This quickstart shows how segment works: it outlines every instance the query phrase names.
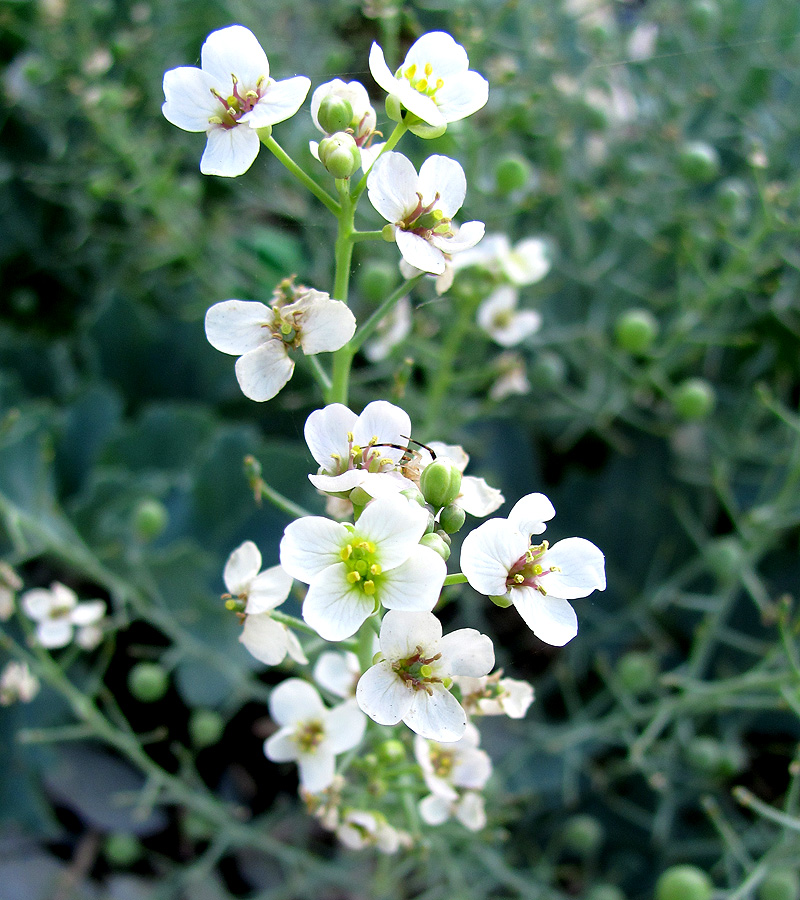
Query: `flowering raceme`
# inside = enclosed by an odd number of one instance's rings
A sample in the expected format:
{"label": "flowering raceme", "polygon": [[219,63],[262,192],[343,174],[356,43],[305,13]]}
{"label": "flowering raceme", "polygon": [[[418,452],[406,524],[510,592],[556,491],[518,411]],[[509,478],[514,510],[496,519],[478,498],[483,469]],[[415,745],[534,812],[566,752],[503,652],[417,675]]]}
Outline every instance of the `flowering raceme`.
{"label": "flowering raceme", "polygon": [[188,132],[207,132],[207,144],[200,163],[201,173],[230,177],[241,175],[249,169],[258,154],[260,143],[258,130],[281,122],[295,114],[303,103],[310,87],[311,81],[302,75],[277,82],[271,78],[267,56],[252,32],[240,24],[210,33],[201,50],[201,67],[179,67],[165,72],[163,86],[166,100],[161,109],[166,119],[178,127]]}
{"label": "flowering raceme", "polygon": [[[339,79],[335,79],[316,88],[311,98],[311,113],[315,126],[326,135],[331,133],[320,123],[320,109],[326,99],[331,98],[342,101],[350,106],[350,121],[343,122],[335,130],[352,132],[355,144],[359,148],[364,171],[368,170],[383,147],[383,143],[373,144],[372,139],[376,132],[377,117],[366,90],[362,84],[356,81],[346,82]],[[312,140],[308,145],[315,158],[319,159],[319,144]]]}

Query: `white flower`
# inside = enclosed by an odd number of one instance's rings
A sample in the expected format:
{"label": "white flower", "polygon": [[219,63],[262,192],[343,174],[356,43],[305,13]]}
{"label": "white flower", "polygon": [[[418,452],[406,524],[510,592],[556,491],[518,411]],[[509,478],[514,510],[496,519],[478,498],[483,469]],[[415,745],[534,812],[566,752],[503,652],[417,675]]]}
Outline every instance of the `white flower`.
{"label": "white flower", "polygon": [[331,299],[328,294],[309,289],[291,304],[270,306],[257,302],[232,299],[215,304],[206,312],[205,325],[207,339],[216,350],[239,357],[235,365],[236,377],[245,396],[256,401],[265,401],[275,396],[293,375],[295,363],[289,356],[289,349],[301,348],[307,356],[338,350],[348,342],[355,332],[356,320],[349,308],[343,302]]}
{"label": "white flower", "polygon": [[372,846],[386,854],[396,853],[401,847],[411,847],[412,839],[409,834],[390,825],[381,813],[374,811],[350,809],[344,815],[336,831],[336,836],[346,848],[356,850]]}
{"label": "white flower", "polygon": [[[313,121],[319,131],[326,133],[318,118],[319,110],[323,100],[330,95],[349,102],[352,110],[352,119],[348,126],[361,153],[362,169],[367,172],[384,146],[384,143],[372,144],[372,138],[376,132],[377,116],[364,86],[358,81],[345,82],[340,79],[335,79],[317,87],[312,95],[311,104],[311,113]],[[319,159],[317,142],[311,141],[308,145],[313,156]]]}
{"label": "white flower", "polygon": [[326,640],[337,641],[350,637],[382,604],[386,609],[431,610],[436,603],[446,575],[446,564],[436,552],[419,544],[428,522],[427,512],[417,504],[400,497],[388,497],[375,500],[366,505],[356,525],[348,525],[317,516],[303,517],[289,524],[280,545],[281,564],[295,578],[310,585],[303,606],[304,620]]}
{"label": "white flower", "polygon": [[354,697],[356,685],[361,674],[361,670],[357,655],[351,652],[325,651],[318,658],[314,666],[312,675],[315,682],[323,689],[336,696],[344,698]]}
{"label": "white flower", "polygon": [[376,337],[366,343],[363,348],[364,354],[370,362],[378,362],[388,357],[394,347],[403,341],[411,331],[412,324],[411,305],[409,297],[405,296],[399,300],[386,316],[381,319],[377,326]]}
{"label": "white flower", "polygon": [[531,494],[521,499],[512,509],[507,519],[496,518],[482,524],[464,539],[461,552],[461,570],[477,592],[512,603],[533,633],[546,643],[562,647],[578,633],[577,617],[568,600],[587,596],[595,590],[605,590],[604,554],[592,543],[582,538],[567,538],[550,547],[547,541],[531,546],[530,535],[544,532],[545,523],[556,514],[550,502],[543,494]]}
{"label": "white flower", "polygon": [[516,288],[506,285],[502,285],[480,304],[477,314],[477,323],[495,342],[506,348],[520,343],[541,328],[541,316],[537,311],[529,310],[517,311],[518,295]]}
{"label": "white flower", "polygon": [[469,62],[466,50],[445,32],[431,32],[418,39],[409,50],[403,63],[393,76],[386,63],[383,51],[377,43],[372,44],[369,59],[369,66],[374,79],[388,94],[397,96],[402,106],[428,124],[437,128],[469,116],[484,106],[488,98],[488,82],[479,73],[469,70]]}
{"label": "white flower", "polygon": [[441,623],[432,613],[389,610],[382,621],[380,635],[381,659],[365,672],[358,684],[356,697],[360,708],[381,725],[394,725],[401,721],[418,734],[428,739],[446,742],[457,741],[464,735],[467,723],[466,713],[450,691],[453,676],[461,674],[478,677],[489,672],[494,662],[494,652],[491,640],[474,629],[461,629],[443,637]]}
{"label": "white flower", "polygon": [[13,614],[15,606],[15,594],[22,588],[23,583],[14,570],[6,563],[0,561],[0,621],[7,621]]}
{"label": "white flower", "polygon": [[0,705],[7,706],[17,701],[24,702],[29,702],[38,694],[40,687],[39,680],[31,673],[27,663],[22,663],[10,660],[5,667],[0,678]]}
{"label": "white flower", "polygon": [[59,582],[52,582],[50,589],[36,588],[25,592],[20,599],[20,605],[27,616],[36,622],[36,638],[43,647],[50,649],[65,647],[75,638],[77,643],[85,649],[90,649],[97,644],[102,633],[96,626],[106,613],[106,603],[101,600],[79,602],[74,591]]}
{"label": "white flower", "polygon": [[397,469],[405,453],[411,431],[410,418],[404,410],[386,401],[370,402],[358,416],[342,404],[332,404],[311,413],[306,421],[304,433],[310,452],[320,467],[317,475],[309,475],[309,480],[318,490],[332,494],[345,494],[358,485],[373,497],[396,493],[410,486]]}
{"label": "white flower", "polygon": [[484,802],[482,795],[474,791],[465,791],[454,799],[440,794],[433,793],[425,797],[420,801],[418,806],[421,818],[429,825],[440,825],[453,816],[465,827],[472,831],[479,831],[487,824]]}
{"label": "white flower", "polygon": [[245,604],[243,625],[239,640],[256,659],[270,666],[281,664],[288,653],[292,659],[302,664],[308,663],[301,646],[295,635],[285,625],[274,620],[269,613],[287,599],[294,580],[278,565],[261,571],[262,556],[253,541],[246,541],[231,553],[224,568],[223,579],[230,596]]}
{"label": "white flower", "polygon": [[479,265],[517,287],[527,286],[537,282],[546,276],[551,267],[547,242],[539,238],[533,237],[523,239],[512,247],[506,234],[499,233],[485,236],[480,245],[456,257],[453,264],[457,270]]}
{"label": "white flower", "polygon": [[330,709],[326,707],[315,688],[301,679],[291,678],[276,686],[270,695],[269,706],[270,716],[281,728],[264,742],[264,754],[274,762],[296,761],[303,790],[313,793],[325,790],[335,781],[335,756],[357,746],[362,739],[366,725],[366,719],[353,701],[347,701]]}
{"label": "white flower", "polygon": [[[435,276],[435,292],[440,296],[447,292],[453,284],[455,274],[455,270],[450,256],[445,253],[445,266],[444,271],[440,274]],[[407,263],[405,259],[401,258],[399,265],[402,274],[405,279],[409,280],[421,274],[426,274],[421,270]],[[454,225],[453,230],[457,233],[458,227]]]}
{"label": "white flower", "polygon": [[251,31],[239,24],[210,33],[201,49],[201,67],[179,67],[165,72],[163,84],[166,101],[162,107],[163,115],[174,125],[188,132],[207,132],[207,144],[200,163],[202,173],[231,177],[241,175],[249,169],[258,154],[260,141],[257,130],[283,121],[296,113],[305,99],[311,83],[307,77],[299,76],[280,81],[270,78],[267,56]]}
{"label": "white flower", "polygon": [[407,263],[422,271],[439,275],[445,272],[447,258],[474,246],[483,236],[485,228],[483,222],[473,221],[465,223],[456,232],[452,227],[452,218],[463,204],[466,193],[466,177],[459,163],[447,157],[435,155],[424,161],[418,176],[412,163],[399,152],[387,152],[377,159],[367,178],[368,196],[373,206],[391,224],[395,242]]}
{"label": "white flower", "polygon": [[489,398],[495,401],[499,401],[513,395],[524,395],[530,392],[531,385],[528,379],[524,360],[518,354],[508,352],[500,355],[497,360],[498,372],[497,378],[489,390]]}
{"label": "white flower", "polygon": [[461,676],[454,677],[454,682],[461,692],[462,704],[470,715],[506,715],[510,718],[523,718],[534,698],[534,688],[525,681],[502,677],[502,670],[497,672],[481,678]]}
{"label": "white flower", "polygon": [[486,752],[479,748],[480,736],[477,728],[469,722],[461,740],[444,744],[437,741],[431,741],[417,735],[414,742],[414,752],[428,789],[432,792],[452,800],[456,800],[459,794],[458,789],[480,790],[484,787],[492,772],[491,760]]}

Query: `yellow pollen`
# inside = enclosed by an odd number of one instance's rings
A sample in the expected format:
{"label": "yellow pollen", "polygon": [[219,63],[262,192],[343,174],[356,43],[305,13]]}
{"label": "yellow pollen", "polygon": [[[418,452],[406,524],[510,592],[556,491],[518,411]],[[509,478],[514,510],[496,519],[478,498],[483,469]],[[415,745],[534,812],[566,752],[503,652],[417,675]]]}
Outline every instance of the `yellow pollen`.
{"label": "yellow pollen", "polygon": [[438,78],[436,82],[436,90],[440,89],[444,85],[444,81],[442,78]]}
{"label": "yellow pollen", "polygon": [[406,79],[412,80],[416,73],[416,68],[417,70],[416,64],[413,64],[407,68],[405,72]]}
{"label": "yellow pollen", "polygon": [[427,79],[420,79],[416,84],[417,90],[421,91],[425,91],[427,88]]}
{"label": "yellow pollen", "polygon": [[344,561],[348,560],[351,556],[353,552],[353,547],[351,544],[347,544],[341,551],[340,554],[341,559]]}
{"label": "yellow pollen", "polygon": [[432,74],[433,70],[432,64],[428,61],[425,65],[424,69],[425,75],[429,77]]}
{"label": "yellow pollen", "polygon": [[347,439],[350,444],[354,441],[354,436],[353,432],[348,432],[347,435]]}
{"label": "yellow pollen", "polygon": [[347,574],[346,579],[350,584],[354,584],[358,583],[361,579],[360,574],[356,571],[351,571]]}
{"label": "yellow pollen", "polygon": [[375,576],[381,574],[382,570],[381,566],[378,564],[372,564],[369,570],[371,575]]}
{"label": "yellow pollen", "polygon": [[516,574],[514,577],[514,581],[518,584],[520,584],[524,582],[524,576],[520,574]]}
{"label": "yellow pollen", "polygon": [[533,566],[533,571],[534,575],[538,575],[537,576],[542,574],[544,570],[541,564],[537,564]]}
{"label": "yellow pollen", "polygon": [[373,595],[375,591],[375,584],[373,580],[368,580],[363,583],[362,588],[364,593],[369,596]]}

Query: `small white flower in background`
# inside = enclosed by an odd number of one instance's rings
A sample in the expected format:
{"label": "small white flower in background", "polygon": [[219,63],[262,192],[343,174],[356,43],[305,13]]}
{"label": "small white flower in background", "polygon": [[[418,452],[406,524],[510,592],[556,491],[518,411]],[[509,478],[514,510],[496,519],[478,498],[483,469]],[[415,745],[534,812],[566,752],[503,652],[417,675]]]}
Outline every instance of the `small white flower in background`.
{"label": "small white flower in background", "polygon": [[516,288],[506,285],[502,285],[480,304],[477,313],[477,323],[495,342],[504,347],[509,347],[520,343],[540,329],[542,320],[540,314],[533,310],[518,310],[517,306],[519,298]]}
{"label": "small white flower in background", "polygon": [[528,379],[524,358],[515,353],[506,352],[500,355],[497,360],[498,376],[489,391],[489,397],[496,402],[514,395],[524,395],[530,392],[531,385]]}
{"label": "small white flower in background", "polygon": [[383,51],[377,43],[372,44],[369,59],[370,70],[375,80],[388,94],[396,96],[403,107],[429,125],[437,128],[467,117],[482,108],[488,100],[488,82],[478,72],[470,71],[467,51],[445,32],[430,32],[419,38],[409,50],[403,63],[393,75],[386,63]]}
{"label": "small white flower in background", "polygon": [[346,811],[336,831],[336,836],[343,845],[349,849],[357,850],[372,846],[384,854],[394,854],[402,847],[410,847],[413,843],[411,835],[390,825],[382,814],[376,811],[350,809]]}
{"label": "small white flower in background", "polygon": [[345,303],[330,298],[328,294],[314,290],[306,290],[293,302],[286,304],[277,303],[271,307],[259,302],[231,299],[216,304],[208,310],[205,319],[205,330],[208,341],[217,350],[238,357],[235,367],[236,377],[245,396],[256,401],[266,401],[275,396],[291,378],[295,364],[289,355],[289,350],[301,348],[307,356],[338,350],[348,342],[355,332],[356,319]]}
{"label": "small white flower in background", "polygon": [[309,475],[309,480],[318,490],[332,494],[344,494],[359,486],[372,496],[381,496],[396,493],[410,486],[398,471],[398,466],[405,453],[411,431],[411,420],[404,410],[386,401],[379,400],[370,402],[358,416],[342,404],[331,404],[310,414],[304,428],[304,435],[310,451],[320,468],[316,475]]}
{"label": "small white flower in background", "polygon": [[485,827],[487,820],[483,796],[475,791],[465,791],[454,798],[450,798],[441,794],[433,793],[421,799],[418,806],[421,817],[425,823],[434,826],[442,824],[453,816],[465,827],[471,831],[478,831]]}
{"label": "small white flower in background", "polygon": [[366,343],[363,348],[364,354],[370,362],[378,362],[388,357],[394,347],[403,341],[411,331],[412,324],[411,303],[409,297],[405,296],[400,299],[386,316],[380,320],[375,333],[376,337]]}
{"label": "small white flower in background", "polygon": [[627,55],[633,61],[640,61],[645,60],[653,56],[656,46],[659,28],[657,24],[650,22],[641,22],[634,28],[629,37],[627,43]]}
{"label": "small white flower in background", "polygon": [[5,667],[0,678],[0,705],[7,706],[15,702],[29,702],[38,694],[40,687],[39,680],[31,673],[27,664],[14,661],[10,661]]}
{"label": "small white flower in background", "polygon": [[523,239],[512,247],[507,235],[499,233],[485,236],[480,245],[465,252],[456,257],[453,264],[457,271],[474,266],[480,266],[487,269],[495,275],[518,287],[531,285],[543,279],[548,273],[551,267],[547,241],[534,237]]}
{"label": "small white flower in background", "polygon": [[106,603],[101,600],[79,602],[76,593],[59,582],[52,582],[50,589],[36,588],[25,592],[20,599],[21,608],[27,616],[36,622],[36,638],[43,647],[53,649],[65,647],[74,640],[84,649],[93,649],[103,636],[98,624],[106,613]]}
{"label": "small white flower in background", "polygon": [[510,718],[523,718],[534,698],[534,688],[525,681],[502,677],[502,669],[491,675],[480,678],[473,678],[462,676],[455,677],[454,682],[461,692],[461,702],[469,715],[506,715]]}
{"label": "small white flower in background", "polygon": [[207,144],[200,163],[201,173],[230,177],[241,175],[249,169],[259,152],[260,142],[257,130],[283,121],[296,113],[306,98],[311,82],[303,75],[275,82],[270,76],[267,56],[252,31],[240,25],[234,25],[211,33],[201,48],[201,67],[179,67],[165,72],[163,83],[165,98],[161,111],[168,121],[185,131],[207,133]]}
{"label": "small white flower in background", "polygon": [[447,259],[476,245],[483,236],[485,228],[483,222],[473,221],[465,223],[456,231],[452,226],[452,218],[463,204],[466,193],[466,177],[460,164],[450,158],[436,155],[428,158],[423,164],[418,175],[412,163],[399,152],[387,152],[377,159],[367,178],[368,196],[373,206],[391,225],[392,234],[403,257],[408,264],[424,272],[440,275],[445,272]]}
{"label": "small white flower in background", "polygon": [[318,658],[313,668],[312,677],[319,686],[333,695],[344,698],[354,697],[357,682],[361,674],[361,670],[357,655],[349,651],[324,651]]}
{"label": "small white flower in background", "polygon": [[436,603],[446,575],[446,563],[436,552],[418,543],[428,524],[428,514],[422,507],[401,497],[387,497],[371,501],[364,509],[355,525],[348,525],[317,516],[309,516],[298,519],[288,525],[280,545],[281,564],[292,576],[310,585],[303,606],[303,618],[325,640],[338,641],[352,636],[369,616],[373,615],[381,605],[388,609],[431,610]]}
{"label": "small white flower in background", "polygon": [[327,830],[332,831],[336,829],[340,821],[340,810],[342,803],[342,792],[347,784],[344,776],[336,774],[328,787],[321,791],[313,793],[300,786],[299,792],[308,812],[318,820],[321,826]]}
{"label": "small white flower in background", "polygon": [[13,614],[15,607],[15,594],[22,588],[23,583],[14,570],[6,563],[0,561],[0,621],[7,621]]}
{"label": "small white flower in background", "polygon": [[477,677],[488,673],[494,664],[494,650],[489,637],[469,628],[461,629],[443,637],[441,622],[429,612],[388,611],[381,622],[379,661],[364,673],[358,683],[356,698],[362,710],[380,725],[394,725],[401,721],[418,734],[432,740],[447,742],[456,741],[463,737],[467,724],[466,713],[450,691],[453,675],[469,675]]}
{"label": "small white flower in background", "polygon": [[492,772],[492,765],[489,755],[479,747],[480,737],[478,730],[472,723],[468,723],[463,736],[460,740],[444,744],[436,741],[431,741],[417,735],[414,741],[414,754],[422,770],[423,777],[428,788],[432,793],[454,800],[458,799],[458,789],[481,790],[486,784]]}
{"label": "small white flower in background", "polygon": [[[320,123],[318,117],[320,106],[325,98],[331,96],[345,100],[350,104],[352,111],[352,119],[348,126],[361,153],[362,167],[365,172],[369,169],[383,148],[384,143],[372,144],[372,139],[376,132],[377,117],[365,87],[358,81],[344,82],[339,78],[318,86],[312,94],[311,105],[311,113],[314,124],[320,132],[327,133]],[[309,141],[309,147],[312,155],[319,160],[317,141]]]}
{"label": "small white flower in background", "polygon": [[506,519],[496,518],[484,523],[465,537],[461,552],[461,568],[470,585],[478,592],[514,605],[522,618],[540,640],[555,646],[563,646],[577,634],[578,626],[576,615],[568,600],[586,597],[595,590],[604,590],[606,585],[603,554],[592,542],[581,538],[567,538],[550,547],[547,541],[531,545],[530,536],[545,531],[545,523],[556,514],[548,498],[541,494],[530,494],[518,501]]}
{"label": "small white flower in background", "polygon": [[246,541],[231,553],[224,568],[223,580],[233,602],[245,605],[241,611],[244,618],[240,641],[255,658],[267,665],[273,666],[282,663],[288,652],[291,658],[302,664],[308,663],[301,646],[295,635],[285,625],[274,620],[269,613],[287,599],[294,580],[278,565],[261,571],[262,556],[253,541]]}
{"label": "small white flower in background", "polygon": [[347,701],[332,708],[326,707],[316,689],[308,682],[292,677],[274,688],[270,696],[269,705],[270,716],[281,728],[264,742],[264,753],[273,762],[297,762],[301,787],[312,794],[322,791],[334,784],[336,756],[357,746],[363,738],[367,720],[354,701]]}

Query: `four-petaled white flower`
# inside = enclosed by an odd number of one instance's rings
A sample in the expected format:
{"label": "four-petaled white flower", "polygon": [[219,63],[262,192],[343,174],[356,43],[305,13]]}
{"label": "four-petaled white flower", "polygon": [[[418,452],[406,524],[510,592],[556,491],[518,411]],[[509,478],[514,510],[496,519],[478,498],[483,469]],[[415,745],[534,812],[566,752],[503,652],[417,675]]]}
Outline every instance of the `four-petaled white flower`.
{"label": "four-petaled white flower", "polygon": [[356,696],[360,708],[381,725],[394,725],[401,721],[418,734],[428,739],[445,742],[456,741],[463,737],[467,724],[467,714],[450,691],[453,675],[469,675],[476,677],[489,673],[494,663],[494,651],[490,638],[471,628],[460,629],[443,637],[441,622],[429,612],[410,612],[389,610],[383,618],[380,633],[381,658],[359,680]]}
{"label": "four-petaled white flower", "polygon": [[461,693],[462,703],[469,715],[506,715],[510,718],[523,718],[534,698],[534,689],[528,682],[502,677],[502,669],[484,678],[473,678],[462,676],[455,677],[454,681]]}
{"label": "four-petaled white flower", "polygon": [[530,392],[531,386],[528,378],[524,359],[518,354],[511,352],[504,352],[496,359],[497,371],[497,377],[489,391],[489,396],[492,400],[499,401],[513,395],[524,395]]}
{"label": "four-petaled white flower", "polygon": [[[363,170],[367,172],[383,148],[384,143],[373,144],[372,139],[376,132],[377,117],[365,87],[358,81],[345,82],[340,79],[335,79],[317,87],[311,97],[311,113],[314,124],[318,130],[326,133],[318,118],[320,107],[324,99],[331,96],[345,100],[350,104],[352,111],[352,119],[348,126],[360,151]],[[317,141],[309,141],[309,148],[314,158],[319,159]]]}
{"label": "four-petaled white flower", "polygon": [[231,299],[216,304],[208,310],[205,319],[205,331],[208,340],[216,350],[239,357],[235,366],[236,377],[245,396],[256,401],[265,401],[275,396],[291,378],[295,364],[288,351],[300,347],[307,356],[338,350],[348,342],[355,332],[356,319],[345,303],[330,298],[328,294],[314,290],[308,290],[292,303],[269,306],[259,302]]}
{"label": "four-petaled white flower", "polygon": [[512,247],[507,235],[500,233],[486,235],[480,245],[458,256],[453,262],[454,268],[459,271],[476,265],[488,269],[491,273],[517,287],[527,286],[536,283],[546,276],[551,267],[547,242],[540,238],[532,237],[521,240]]}
{"label": "four-petaled white flower", "polygon": [[84,649],[91,649],[98,644],[103,634],[97,624],[106,614],[106,603],[101,600],[79,602],[76,593],[59,582],[52,582],[50,589],[35,588],[25,592],[20,599],[21,608],[27,616],[36,622],[36,638],[43,647],[54,649],[67,646],[75,638],[77,643]]}
{"label": "four-petaled white flower", "polygon": [[303,75],[275,82],[270,76],[267,56],[252,32],[240,24],[210,33],[201,49],[201,67],[179,67],[165,72],[163,84],[166,101],[162,107],[163,115],[174,125],[188,132],[207,132],[207,144],[200,163],[201,173],[231,177],[241,175],[249,169],[258,154],[260,142],[257,130],[283,121],[296,113],[304,101],[312,82]]}
{"label": "four-petaled white flower", "polygon": [[39,679],[30,672],[27,662],[18,662],[13,660],[8,662],[0,676],[0,706],[7,706],[18,701],[25,703],[29,702],[38,694],[40,687]]}
{"label": "four-petaled white flower", "polygon": [[411,431],[410,418],[404,410],[386,401],[379,400],[370,402],[358,416],[344,405],[336,403],[312,412],[306,420],[304,435],[310,451],[320,468],[316,475],[309,475],[309,480],[319,490],[330,494],[345,495],[360,485],[371,497],[392,494],[411,486],[398,471],[399,463],[405,453]]}
{"label": "four-petaled white flower", "polygon": [[436,552],[418,543],[429,522],[426,510],[403,497],[388,497],[370,501],[354,526],[315,516],[306,516],[287,525],[280,547],[281,565],[295,578],[310,585],[303,606],[303,619],[326,640],[337,641],[350,637],[381,605],[390,610],[431,610],[436,603],[446,575],[446,564]]}
{"label": "four-petaled white flower", "polygon": [[488,82],[478,72],[470,71],[467,51],[445,32],[430,32],[419,38],[409,50],[403,63],[393,75],[386,63],[383,51],[377,43],[373,43],[370,51],[369,66],[374,79],[388,94],[396,96],[403,107],[429,125],[438,128],[471,115],[485,105],[488,99]]}
{"label": "four-petaled white flower", "polygon": [[540,328],[542,319],[540,314],[533,310],[517,310],[518,296],[517,289],[508,285],[502,285],[480,304],[477,313],[477,323],[495,342],[505,347],[510,347],[520,343]]}
{"label": "four-petaled white flower", "polygon": [[393,854],[403,847],[411,847],[413,842],[411,835],[390,825],[384,816],[376,811],[352,809],[346,811],[336,830],[336,836],[343,845],[349,849],[357,850],[373,846],[382,853]]}
{"label": "four-petaled white flower", "polygon": [[270,695],[269,710],[271,718],[280,726],[279,730],[265,741],[264,754],[274,762],[294,761],[298,764],[301,787],[309,792],[314,793],[325,790],[333,783],[335,775],[335,756],[359,745],[365,731],[366,719],[353,700],[328,709],[312,684],[297,678],[290,678],[276,686]]}
{"label": "four-petaled white flower", "polygon": [[223,579],[231,600],[245,605],[242,611],[244,618],[240,640],[254,657],[267,665],[274,666],[280,664],[288,653],[291,658],[302,664],[308,663],[298,639],[284,624],[274,620],[269,613],[287,600],[293,581],[292,577],[278,565],[261,571],[262,556],[253,541],[246,541],[231,553],[224,568]]}
{"label": "four-petaled white flower", "polygon": [[447,157],[436,155],[429,157],[423,164],[418,175],[412,163],[399,152],[387,152],[377,159],[367,178],[369,200],[378,212],[390,223],[394,239],[405,261],[416,269],[438,275],[444,273],[448,257],[472,247],[483,237],[485,225],[477,220],[465,223],[456,231],[452,226],[452,218],[463,204],[466,194],[466,177],[459,163]]}
{"label": "four-petaled white flower", "polygon": [[546,643],[562,647],[578,633],[577,616],[568,600],[585,597],[595,590],[604,590],[606,585],[603,554],[592,542],[581,538],[567,538],[550,547],[547,541],[531,546],[530,535],[544,532],[546,522],[556,513],[548,498],[541,494],[532,494],[520,499],[507,517],[488,520],[465,537],[461,552],[461,568],[474,590],[513,605],[536,636]]}
{"label": "four-petaled white flower", "polygon": [[487,820],[483,795],[476,791],[462,791],[453,799],[442,794],[432,793],[423,798],[418,805],[420,816],[425,823],[433,826],[442,824],[453,816],[465,827],[471,831],[478,831],[485,827]]}

